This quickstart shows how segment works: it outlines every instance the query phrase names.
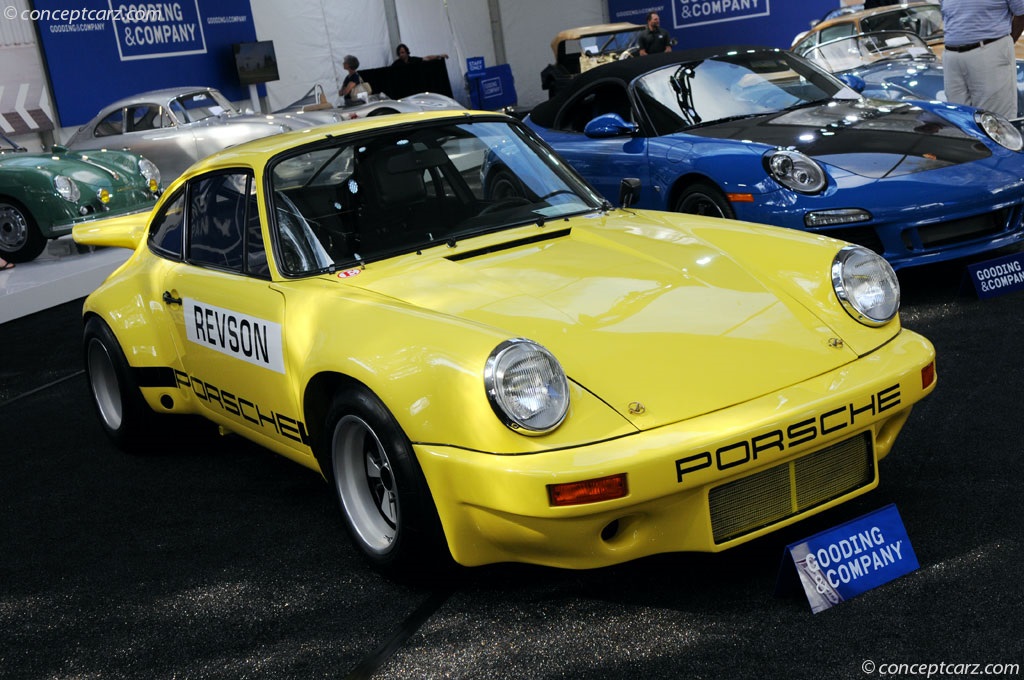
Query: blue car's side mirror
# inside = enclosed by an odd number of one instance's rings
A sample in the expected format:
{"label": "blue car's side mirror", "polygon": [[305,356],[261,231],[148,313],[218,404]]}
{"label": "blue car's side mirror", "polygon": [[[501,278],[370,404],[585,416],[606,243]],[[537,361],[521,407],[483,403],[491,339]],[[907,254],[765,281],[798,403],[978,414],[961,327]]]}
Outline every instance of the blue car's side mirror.
{"label": "blue car's side mirror", "polygon": [[838,76],[840,80],[857,93],[862,93],[866,87],[865,81],[859,76],[851,74],[843,74]]}
{"label": "blue car's side mirror", "polygon": [[635,133],[637,129],[637,124],[627,122],[618,114],[610,113],[601,115],[589,121],[584,128],[584,134],[589,137],[594,138],[605,138],[628,135]]}

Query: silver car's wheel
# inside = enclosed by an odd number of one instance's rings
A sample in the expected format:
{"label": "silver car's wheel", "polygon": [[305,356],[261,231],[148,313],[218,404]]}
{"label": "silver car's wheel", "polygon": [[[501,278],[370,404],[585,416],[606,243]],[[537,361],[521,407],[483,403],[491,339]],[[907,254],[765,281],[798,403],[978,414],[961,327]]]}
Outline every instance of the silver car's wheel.
{"label": "silver car's wheel", "polygon": [[383,555],[391,548],[400,524],[400,511],[399,498],[391,463],[385,450],[373,428],[358,416],[346,415],[341,418],[335,427],[331,444],[335,488],[351,527],[366,551]]}
{"label": "silver car's wheel", "polygon": [[45,247],[45,240],[32,219],[31,215],[21,205],[8,200],[0,199],[0,256],[9,261],[16,262],[26,262],[35,259]]}
{"label": "silver car's wheel", "polygon": [[336,394],[326,414],[324,435],[318,448],[318,459],[337,496],[348,529],[356,545],[375,567],[393,577],[404,579],[441,571],[452,562],[432,497],[409,440],[392,414],[372,392],[360,386],[353,386]]}

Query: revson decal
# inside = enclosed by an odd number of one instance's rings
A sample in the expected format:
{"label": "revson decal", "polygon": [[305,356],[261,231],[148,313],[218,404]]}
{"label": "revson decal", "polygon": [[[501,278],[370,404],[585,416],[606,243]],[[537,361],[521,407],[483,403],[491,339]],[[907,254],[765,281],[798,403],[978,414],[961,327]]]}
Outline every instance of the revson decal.
{"label": "revson decal", "polygon": [[187,299],[184,303],[185,321],[188,340],[194,343],[261,367],[284,374],[284,369],[281,328],[280,324]]}
{"label": "revson decal", "polygon": [[717,448],[675,460],[677,482],[682,482],[685,475],[714,466],[721,471],[757,460],[763,454],[773,452],[780,453],[828,434],[856,425],[859,420],[876,416],[901,404],[901,394],[898,383],[878,391],[862,404],[851,403],[831,410],[814,417],[792,423],[785,427],[755,436],[749,439],[729,443]]}

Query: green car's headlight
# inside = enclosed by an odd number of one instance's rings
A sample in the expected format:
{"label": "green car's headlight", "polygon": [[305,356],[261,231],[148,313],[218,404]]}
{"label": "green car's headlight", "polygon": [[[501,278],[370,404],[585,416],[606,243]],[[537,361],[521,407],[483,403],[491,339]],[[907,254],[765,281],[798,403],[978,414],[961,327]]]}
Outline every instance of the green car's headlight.
{"label": "green car's headlight", "polygon": [[996,143],[1012,151],[1020,151],[1024,146],[1024,140],[1019,132],[1006,118],[987,111],[977,111],[975,115],[975,121],[984,132]]}
{"label": "green car's headlight", "polygon": [[826,186],[826,179],[825,172],[818,163],[800,151],[779,149],[768,153],[765,157],[766,168],[771,177],[784,186],[799,193],[810,194],[820,193]]}
{"label": "green car's headlight", "polygon": [[56,175],[53,180],[54,187],[57,193],[65,200],[75,203],[80,199],[80,190],[76,183],[66,176],[60,175]]}
{"label": "green car's headlight", "polygon": [[900,298],[900,288],[896,274],[886,260],[872,251],[862,247],[850,245],[840,250],[832,263],[832,282],[837,296],[848,313],[856,320],[870,326],[881,326],[895,317],[899,310]]}
{"label": "green car's headlight", "polygon": [[543,434],[557,428],[565,418],[569,403],[568,380],[562,368],[550,351],[538,344],[529,340],[519,338],[503,342],[491,354],[486,363],[484,374],[485,386],[490,403],[497,416],[510,428],[525,434]]}
{"label": "green car's headlight", "polygon": [[155,190],[154,186],[158,188],[161,180],[161,175],[157,166],[151,161],[142,157],[138,163],[139,171],[146,180],[151,189]]}

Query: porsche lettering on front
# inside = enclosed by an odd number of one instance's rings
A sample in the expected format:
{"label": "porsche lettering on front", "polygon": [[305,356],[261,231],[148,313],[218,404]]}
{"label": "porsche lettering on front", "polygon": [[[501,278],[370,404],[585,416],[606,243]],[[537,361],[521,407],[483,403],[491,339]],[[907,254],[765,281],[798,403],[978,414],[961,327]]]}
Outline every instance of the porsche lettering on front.
{"label": "porsche lettering on front", "polygon": [[934,388],[934,350],[927,340],[899,325],[899,283],[885,259],[862,247],[766,226],[612,207],[522,124],[501,114],[438,112],[356,120],[239,145],[199,162],[168,187],[150,215],[116,218],[75,229],[79,243],[132,248],[131,258],[91,294],[84,305],[84,356],[96,410],[106,434],[123,449],[145,449],[161,428],[152,422],[173,414],[196,414],[319,473],[331,485],[355,548],[384,573],[407,576],[426,570],[514,561],[568,568],[596,568],[656,553],[728,549],[871,491],[910,409]]}
{"label": "porsche lettering on front", "polygon": [[715,449],[677,459],[675,463],[677,481],[682,483],[685,475],[714,466],[717,470],[722,471],[756,461],[765,453],[783,454],[788,450],[814,441],[819,437],[832,434],[844,429],[860,426],[858,419],[866,421],[901,405],[900,384],[895,384],[873,394],[862,404],[851,403],[830,410],[815,417],[804,419],[744,440],[727,443]]}

